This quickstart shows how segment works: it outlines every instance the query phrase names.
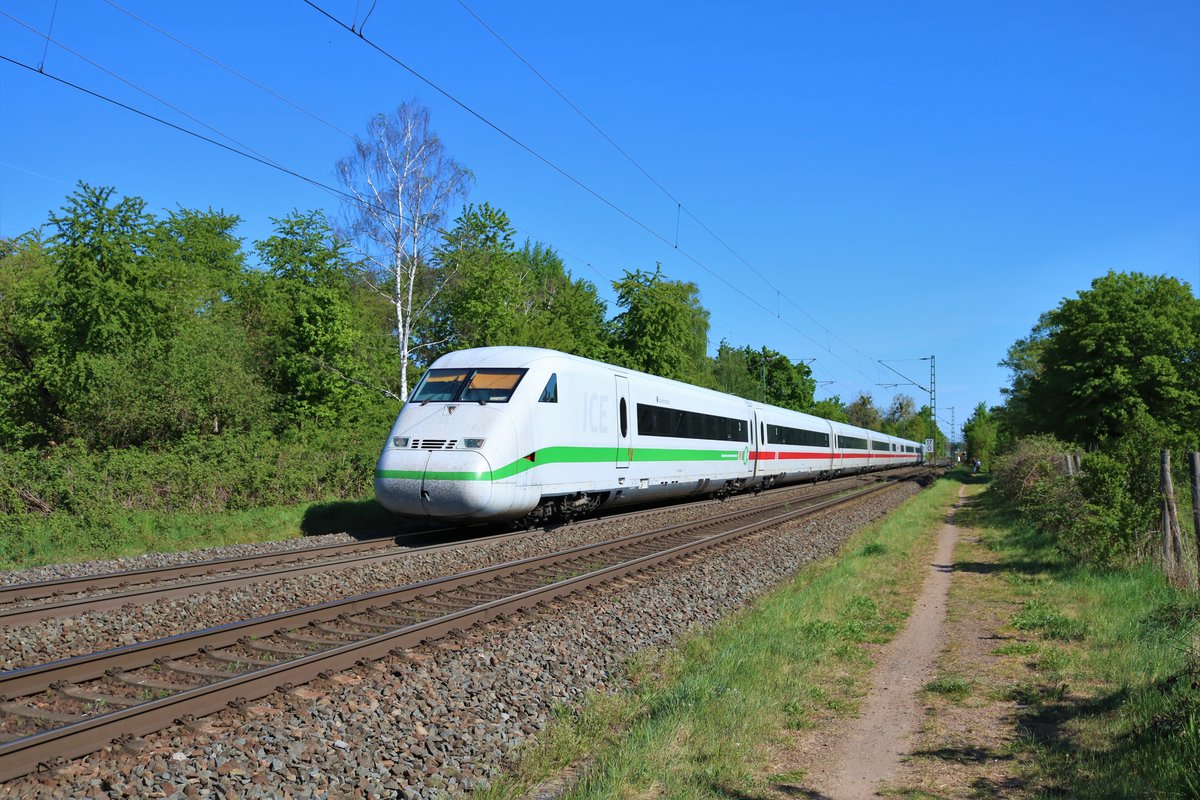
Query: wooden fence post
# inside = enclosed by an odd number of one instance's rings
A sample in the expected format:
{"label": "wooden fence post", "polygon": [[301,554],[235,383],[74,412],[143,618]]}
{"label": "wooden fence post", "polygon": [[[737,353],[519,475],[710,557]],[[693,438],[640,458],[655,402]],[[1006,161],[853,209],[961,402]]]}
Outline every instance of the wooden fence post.
{"label": "wooden fence post", "polygon": [[1170,467],[1170,450],[1163,450],[1161,454],[1161,479],[1164,569],[1170,581],[1177,586],[1190,585],[1190,574],[1184,562],[1181,535]]}
{"label": "wooden fence post", "polygon": [[1200,452],[1193,451],[1189,454],[1191,486],[1193,528],[1197,549],[1197,574],[1200,579]]}
{"label": "wooden fence post", "polygon": [[1173,539],[1173,531],[1170,523],[1169,502],[1169,488],[1171,484],[1170,465],[1170,455],[1169,450],[1162,450],[1160,458],[1161,524],[1162,534],[1162,551],[1163,569],[1166,576],[1173,582],[1175,571]]}

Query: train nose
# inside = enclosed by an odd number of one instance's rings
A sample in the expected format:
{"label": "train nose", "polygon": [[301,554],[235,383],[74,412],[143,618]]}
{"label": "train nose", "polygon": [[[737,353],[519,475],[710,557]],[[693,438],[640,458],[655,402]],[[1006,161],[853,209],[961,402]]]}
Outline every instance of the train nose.
{"label": "train nose", "polygon": [[375,491],[378,501],[391,511],[414,516],[455,517],[465,518],[487,513],[492,498],[491,466],[483,455],[474,451],[399,451],[384,454],[376,471]]}

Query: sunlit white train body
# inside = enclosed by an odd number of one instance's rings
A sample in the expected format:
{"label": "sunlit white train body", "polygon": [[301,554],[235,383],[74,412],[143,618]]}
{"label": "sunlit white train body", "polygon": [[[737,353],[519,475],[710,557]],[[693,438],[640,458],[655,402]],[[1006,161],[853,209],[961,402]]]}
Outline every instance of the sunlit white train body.
{"label": "sunlit white train body", "polygon": [[377,464],[374,483],[377,500],[389,510],[406,515],[465,521],[571,518],[604,507],[659,499],[737,492],[837,474],[921,463],[923,450],[919,443],[550,350],[524,347],[490,347],[453,352],[435,361],[399,414]]}

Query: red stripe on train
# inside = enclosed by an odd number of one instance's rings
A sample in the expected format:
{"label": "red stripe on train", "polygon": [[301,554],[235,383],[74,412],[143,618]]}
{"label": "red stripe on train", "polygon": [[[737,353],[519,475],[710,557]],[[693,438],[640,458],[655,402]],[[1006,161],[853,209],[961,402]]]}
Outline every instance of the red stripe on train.
{"label": "red stripe on train", "polygon": [[918,454],[900,453],[850,453],[808,452],[773,451],[752,451],[749,456],[751,460],[799,460],[826,459],[830,458],[837,459],[869,458],[876,459],[899,458],[915,459]]}

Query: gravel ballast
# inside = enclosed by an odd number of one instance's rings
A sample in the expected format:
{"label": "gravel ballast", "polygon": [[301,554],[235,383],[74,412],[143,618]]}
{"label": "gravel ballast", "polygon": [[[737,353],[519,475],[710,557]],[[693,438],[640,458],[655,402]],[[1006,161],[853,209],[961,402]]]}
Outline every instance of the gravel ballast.
{"label": "gravel ballast", "polygon": [[[175,598],[47,620],[4,631],[0,639],[0,670],[6,671],[164,637],[427,580],[467,570],[485,567],[670,525],[700,519],[713,513],[714,503],[667,507],[647,514],[623,516],[556,528],[515,540],[471,543],[445,550],[406,553],[403,557],[303,576],[290,576]],[[716,506],[729,511],[764,503],[763,497],[741,496]],[[774,501],[784,496],[801,498],[826,487],[803,486],[770,496]],[[205,560],[207,553],[196,555],[196,560]]]}
{"label": "gravel ballast", "polygon": [[839,508],[635,580],[626,580],[541,611],[492,624],[461,639],[425,646],[215,716],[190,727],[180,726],[149,736],[135,754],[116,747],[74,762],[52,775],[32,776],[5,783],[0,793],[25,797],[380,797],[443,798],[488,784],[514,749],[545,725],[555,705],[572,703],[589,691],[611,691],[625,686],[624,665],[633,654],[667,646],[685,633],[704,629],[813,560],[834,553],[850,534],[890,511],[920,489],[910,482]]}

